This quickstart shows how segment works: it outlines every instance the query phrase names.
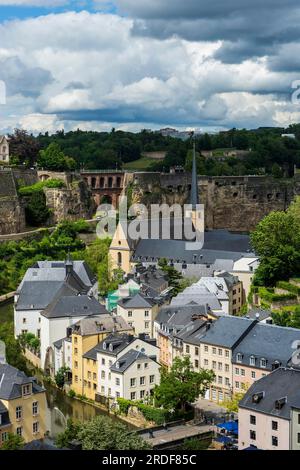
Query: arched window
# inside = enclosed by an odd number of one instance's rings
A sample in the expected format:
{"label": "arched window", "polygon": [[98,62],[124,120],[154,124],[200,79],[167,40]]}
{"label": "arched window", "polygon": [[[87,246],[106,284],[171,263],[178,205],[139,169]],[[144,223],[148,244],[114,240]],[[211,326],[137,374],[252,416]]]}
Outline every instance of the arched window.
{"label": "arched window", "polygon": [[122,253],[120,252],[118,252],[118,265],[121,266],[122,264]]}

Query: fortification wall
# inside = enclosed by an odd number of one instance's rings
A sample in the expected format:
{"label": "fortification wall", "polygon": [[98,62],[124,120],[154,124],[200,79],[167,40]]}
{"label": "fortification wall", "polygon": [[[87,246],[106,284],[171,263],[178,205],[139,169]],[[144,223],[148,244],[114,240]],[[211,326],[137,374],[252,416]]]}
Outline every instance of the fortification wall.
{"label": "fortification wall", "polygon": [[[285,210],[290,204],[296,195],[300,195],[300,178],[296,177],[289,180],[281,180],[265,176],[217,177],[209,177],[201,176],[198,180],[200,202],[205,205],[206,229],[219,229],[224,228],[234,231],[243,231],[247,232],[253,230],[259,221],[270,212],[276,210]],[[146,205],[162,203],[172,204],[176,203],[181,204],[188,203],[189,199],[191,183],[191,174],[135,173],[132,186],[132,202],[137,203],[142,203]]]}

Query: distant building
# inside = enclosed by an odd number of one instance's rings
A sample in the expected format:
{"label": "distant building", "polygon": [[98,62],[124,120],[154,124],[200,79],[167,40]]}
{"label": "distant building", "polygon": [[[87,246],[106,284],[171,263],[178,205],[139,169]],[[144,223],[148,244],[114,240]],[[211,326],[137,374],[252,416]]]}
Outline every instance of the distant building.
{"label": "distant building", "polygon": [[7,364],[0,364],[0,446],[8,438],[8,434],[11,433],[19,435],[27,442],[37,439],[43,439],[47,430],[45,422],[46,410],[46,395],[45,390],[37,384],[33,378],[27,377],[24,373],[13,367]]}
{"label": "distant building", "polygon": [[287,134],[282,134],[281,137],[284,138],[296,139],[296,135],[292,133],[285,133]]}
{"label": "distant building", "polygon": [[300,371],[292,369],[279,368],[254,383],[247,392],[239,404],[239,450],[250,448],[255,448],[263,450],[300,450]]}
{"label": "distant building", "polygon": [[7,137],[2,135],[2,137],[0,134],[0,163],[4,163],[9,164],[10,159],[9,148],[9,141]]}

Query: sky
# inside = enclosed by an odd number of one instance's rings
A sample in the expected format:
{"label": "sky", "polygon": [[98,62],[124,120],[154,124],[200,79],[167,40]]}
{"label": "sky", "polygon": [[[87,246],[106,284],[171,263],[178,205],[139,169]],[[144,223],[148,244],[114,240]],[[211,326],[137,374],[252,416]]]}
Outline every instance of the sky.
{"label": "sky", "polygon": [[292,98],[294,81],[300,80],[300,0],[210,0],[112,0],[0,0],[0,79],[6,88],[6,103],[0,98],[0,133],[9,133],[17,126],[35,133],[48,131],[52,133],[60,129],[109,130],[113,128],[135,131],[145,128],[156,129],[167,126],[184,129],[218,130],[232,128],[255,128],[261,126],[285,126],[300,121],[300,104]]}

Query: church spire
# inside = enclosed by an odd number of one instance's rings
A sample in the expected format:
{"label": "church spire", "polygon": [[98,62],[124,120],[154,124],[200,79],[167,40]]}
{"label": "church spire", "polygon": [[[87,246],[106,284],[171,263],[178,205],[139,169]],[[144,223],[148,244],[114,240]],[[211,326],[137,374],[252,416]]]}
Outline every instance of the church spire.
{"label": "church spire", "polygon": [[199,204],[198,182],[197,174],[196,155],[195,145],[195,141],[194,140],[193,151],[193,158],[192,175],[191,194],[191,200],[190,202],[192,206],[192,209],[195,210],[197,205]]}

